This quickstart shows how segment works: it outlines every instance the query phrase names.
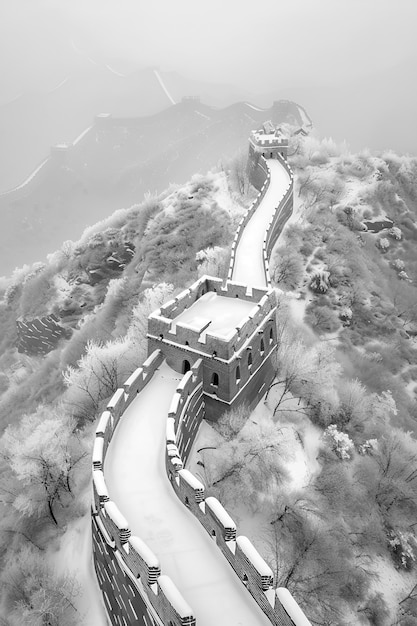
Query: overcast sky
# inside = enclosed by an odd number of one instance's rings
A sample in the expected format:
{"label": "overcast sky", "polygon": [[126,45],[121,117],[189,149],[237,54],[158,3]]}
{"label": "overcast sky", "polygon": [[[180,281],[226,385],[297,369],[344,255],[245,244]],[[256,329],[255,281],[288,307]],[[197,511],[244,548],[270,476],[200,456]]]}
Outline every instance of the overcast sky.
{"label": "overcast sky", "polygon": [[[0,31],[3,65],[7,56],[18,69],[31,66],[31,49],[34,45],[42,52],[44,64],[56,65],[60,59],[54,48],[67,37],[92,53],[100,50],[110,56],[127,57],[143,65],[157,65],[166,70],[175,69],[192,77],[235,84],[258,91],[265,91],[268,83],[298,84],[307,80],[318,84],[339,82],[358,74],[371,74],[382,67],[391,66],[416,55],[417,0],[115,0],[0,0]],[[32,74],[36,74],[37,68],[31,67]]]}

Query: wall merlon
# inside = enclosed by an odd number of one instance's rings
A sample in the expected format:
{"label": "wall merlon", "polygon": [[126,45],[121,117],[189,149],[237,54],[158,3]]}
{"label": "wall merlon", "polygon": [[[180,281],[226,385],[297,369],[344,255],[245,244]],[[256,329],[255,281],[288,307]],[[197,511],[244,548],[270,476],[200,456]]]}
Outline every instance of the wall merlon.
{"label": "wall merlon", "polygon": [[135,536],[131,536],[129,540],[130,549],[128,554],[125,558],[129,567],[136,577],[144,578],[149,585],[153,584],[161,573],[161,567],[158,559],[149,547],[145,543],[143,540]]}
{"label": "wall merlon", "polygon": [[158,597],[162,596],[165,601],[163,604],[165,609],[169,611],[167,618],[170,617],[173,626],[181,626],[185,623],[190,626],[194,626],[196,622],[191,608],[184,599],[171,579],[167,575],[162,575],[157,578],[158,592]]}
{"label": "wall merlon", "polygon": [[120,418],[124,411],[126,402],[125,393],[123,388],[118,388],[109,401],[106,408],[117,421]]}
{"label": "wall merlon", "polygon": [[292,622],[296,626],[312,626],[311,623],[306,616],[292,596],[287,588],[277,588],[276,592],[276,596],[275,609],[279,608],[282,606],[287,614],[291,618]]}
{"label": "wall merlon", "polygon": [[131,533],[127,520],[120,511],[115,502],[110,500],[104,503],[104,510],[113,539],[115,540],[117,545],[122,545],[127,542],[130,537]]}
{"label": "wall merlon", "polygon": [[109,421],[111,416],[110,412],[106,410],[102,413],[97,426],[96,431],[96,436],[99,436],[104,437],[109,427]]}
{"label": "wall merlon", "polygon": [[100,436],[96,436],[94,442],[93,447],[92,458],[93,468],[95,469],[102,470],[103,466],[104,454],[104,437]]}
{"label": "wall merlon", "polygon": [[98,511],[102,505],[103,507],[105,503],[109,501],[109,496],[104,476],[103,471],[96,468],[93,472],[93,490],[95,490],[95,494],[97,495],[96,504]]}
{"label": "wall merlon", "polygon": [[183,397],[186,396],[189,390],[193,383],[193,372],[189,370],[182,378],[180,382],[177,387],[176,391]]}
{"label": "wall merlon", "polygon": [[148,357],[144,362],[142,366],[143,370],[144,370],[145,374],[152,373],[152,375],[162,362],[164,359],[163,354],[161,350],[155,350]]}
{"label": "wall merlon", "polygon": [[139,367],[130,375],[123,385],[123,389],[127,395],[135,395],[143,388],[144,384],[144,371],[142,367]]}
{"label": "wall merlon", "polygon": [[204,499],[204,486],[188,469],[183,469],[178,472],[179,482],[179,487],[184,493],[190,497],[189,504],[193,501],[198,504],[200,502]]}
{"label": "wall merlon", "polygon": [[273,584],[273,573],[271,569],[253,545],[251,541],[245,536],[238,536],[236,541],[237,545],[236,555],[238,555],[240,551],[253,566],[262,578],[265,578],[265,585],[269,585],[265,588],[270,588]]}
{"label": "wall merlon", "polygon": [[170,418],[176,415],[180,407],[182,398],[181,397],[181,393],[180,395],[177,391],[173,396],[171,402],[168,413],[168,415]]}
{"label": "wall merlon", "polygon": [[205,514],[210,516],[212,520],[216,522],[224,540],[227,541],[231,541],[236,539],[236,524],[224,508],[218,499],[210,496],[204,500],[205,508]]}

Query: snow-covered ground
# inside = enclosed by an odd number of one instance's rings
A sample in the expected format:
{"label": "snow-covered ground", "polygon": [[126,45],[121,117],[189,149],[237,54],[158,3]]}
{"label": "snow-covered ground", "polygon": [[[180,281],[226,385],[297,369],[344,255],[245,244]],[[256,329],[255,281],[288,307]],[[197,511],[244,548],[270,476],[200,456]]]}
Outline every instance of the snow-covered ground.
{"label": "snow-covered ground", "polygon": [[268,164],[271,174],[270,184],[262,201],[244,229],[236,251],[235,262],[232,279],[237,282],[254,286],[266,286],[263,261],[263,242],[267,227],[275,210],[284,194],[290,181],[288,173],[278,160],[268,158]]}
{"label": "snow-covered ground", "polygon": [[162,572],[170,576],[194,612],[199,626],[251,626],[270,623],[238,578],[224,557],[197,520],[178,499],[167,478],[165,471],[164,450],[167,414],[171,400],[181,376],[163,363],[145,388],[124,414],[116,430],[108,451],[105,463],[105,475],[110,497],[115,502],[128,521],[133,534],[142,538],[160,559]]}
{"label": "snow-covered ground", "polygon": [[108,626],[108,623],[97,580],[95,575],[92,558],[92,548],[91,515],[89,510],[86,515],[70,523],[66,532],[61,539],[59,549],[54,552],[50,551],[49,556],[51,569],[61,576],[69,575],[75,578],[80,587],[79,595],[76,599],[77,610],[79,611],[79,623],[85,626]]}

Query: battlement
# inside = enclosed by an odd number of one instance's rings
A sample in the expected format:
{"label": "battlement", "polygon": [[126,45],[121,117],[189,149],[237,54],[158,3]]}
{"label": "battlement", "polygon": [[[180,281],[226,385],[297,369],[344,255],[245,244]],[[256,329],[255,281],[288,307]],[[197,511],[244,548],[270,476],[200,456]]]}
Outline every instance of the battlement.
{"label": "battlement", "polygon": [[166,344],[180,346],[184,349],[212,357],[214,352],[217,358],[228,361],[240,350],[251,335],[257,330],[276,307],[275,296],[273,290],[255,288],[229,281],[224,286],[220,279],[204,276],[189,288],[149,316],[148,323],[148,338],[153,338],[160,342],[159,348],[163,351]]}
{"label": "battlement", "polygon": [[285,159],[287,155],[288,143],[288,139],[284,134],[279,127],[277,128],[269,121],[264,123],[260,129],[251,131],[249,139],[249,149],[250,153],[261,154],[270,158],[277,158],[279,153]]}

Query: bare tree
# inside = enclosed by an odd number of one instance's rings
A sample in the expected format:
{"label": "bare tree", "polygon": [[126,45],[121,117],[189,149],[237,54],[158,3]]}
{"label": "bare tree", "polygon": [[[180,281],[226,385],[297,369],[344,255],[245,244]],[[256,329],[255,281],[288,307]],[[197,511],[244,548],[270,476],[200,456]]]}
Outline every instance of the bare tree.
{"label": "bare tree", "polygon": [[63,507],[68,496],[71,500],[74,496],[71,481],[73,470],[86,455],[86,452],[74,436],[75,422],[65,417],[53,415],[46,407],[40,407],[35,414],[24,416],[18,425],[10,425],[6,430],[1,440],[1,456],[8,463],[10,474],[3,474],[0,489],[7,502],[24,515],[38,517],[47,514],[55,525],[59,525],[57,514],[57,507]]}

